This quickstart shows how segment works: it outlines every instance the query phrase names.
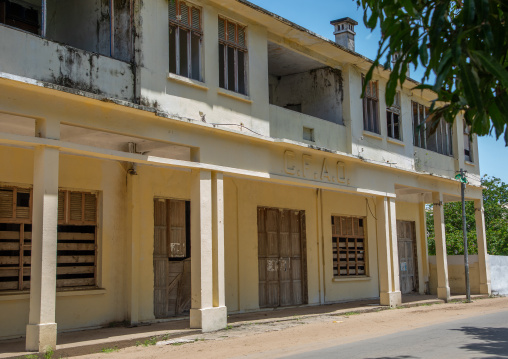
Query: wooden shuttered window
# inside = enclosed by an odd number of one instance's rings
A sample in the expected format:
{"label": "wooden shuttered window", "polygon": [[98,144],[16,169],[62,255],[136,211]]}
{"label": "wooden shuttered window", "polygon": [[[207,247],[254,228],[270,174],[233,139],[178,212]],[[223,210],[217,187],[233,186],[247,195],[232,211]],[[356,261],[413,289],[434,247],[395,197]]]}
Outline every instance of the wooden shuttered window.
{"label": "wooden shuttered window", "polygon": [[[58,198],[58,231],[57,254],[57,288],[96,286],[96,256],[97,199],[96,194],[72,191],[60,191]],[[28,290],[30,286],[32,231],[32,193],[30,189],[16,188],[0,188],[0,290]]]}
{"label": "wooden shuttered window", "polygon": [[202,71],[201,67],[202,57],[202,41],[203,35],[202,28],[201,9],[180,0],[169,1],[169,72],[175,74],[193,79],[198,81],[202,81]]}
{"label": "wooden shuttered window", "polygon": [[96,239],[97,225],[97,196],[93,193],[74,191],[59,191],[58,204],[58,239],[57,262],[57,287],[78,287],[95,286],[97,281],[97,243]]}
{"label": "wooden shuttered window", "polygon": [[0,291],[5,290],[23,290],[29,288],[30,265],[31,237],[31,216],[32,212],[31,193],[31,189],[11,187],[2,187],[0,190]]}
{"label": "wooden shuttered window", "polygon": [[[364,130],[375,133],[380,134],[379,115],[378,81],[370,81],[366,86],[365,93],[363,100],[363,114]],[[362,86],[365,82],[365,78],[362,74]]]}
{"label": "wooden shuttered window", "polygon": [[332,216],[332,235],[333,257],[333,271],[334,277],[355,276],[360,276],[367,275],[367,255],[365,227],[366,223],[365,218],[358,217]]}
{"label": "wooden shuttered window", "polygon": [[218,21],[219,49],[219,87],[246,95],[248,94],[247,75],[248,52],[246,40],[246,27],[231,21],[225,18],[219,17]]}

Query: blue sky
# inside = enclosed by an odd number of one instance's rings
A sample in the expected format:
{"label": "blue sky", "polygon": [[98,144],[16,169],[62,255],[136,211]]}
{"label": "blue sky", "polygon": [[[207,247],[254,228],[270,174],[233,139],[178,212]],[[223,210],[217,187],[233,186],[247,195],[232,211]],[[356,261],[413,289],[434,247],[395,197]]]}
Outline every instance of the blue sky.
{"label": "blue sky", "polygon": [[[329,39],[334,39],[332,26],[329,21],[344,17],[349,17],[356,20],[359,24],[356,28],[356,51],[369,58],[375,58],[380,34],[378,30],[372,33],[363,25],[363,11],[357,8],[355,0],[272,0],[250,0],[251,2],[279,15]],[[501,178],[504,182],[508,184],[508,147],[504,146],[504,140],[496,141],[494,137],[480,137],[479,142],[480,165],[481,173]],[[417,80],[421,79],[422,70],[415,71],[410,76]]]}

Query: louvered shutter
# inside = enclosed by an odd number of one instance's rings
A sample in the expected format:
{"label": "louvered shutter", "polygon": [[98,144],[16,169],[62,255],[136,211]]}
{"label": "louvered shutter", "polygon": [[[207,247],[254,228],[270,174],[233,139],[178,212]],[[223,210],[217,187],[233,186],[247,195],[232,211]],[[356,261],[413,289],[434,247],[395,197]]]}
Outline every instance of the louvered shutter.
{"label": "louvered shutter", "polygon": [[238,44],[243,47],[247,46],[246,45],[245,36],[245,28],[239,28],[238,31]]}
{"label": "louvered shutter", "polygon": [[180,3],[180,7],[181,21],[183,24],[189,26],[189,7],[184,3]]}
{"label": "louvered shutter", "polygon": [[0,191],[0,218],[12,218],[13,216],[13,190],[9,189],[3,189],[1,190]]}
{"label": "louvered shutter", "polygon": [[200,24],[201,22],[200,10],[196,8],[193,7],[192,10],[192,28],[198,30],[202,29]]}
{"label": "louvered shutter", "polygon": [[176,21],[177,19],[177,0],[170,0],[169,3],[169,19],[173,21]]}
{"label": "louvered shutter", "polygon": [[70,204],[70,220],[73,221],[81,221],[83,220],[82,213],[82,193],[76,192],[71,192],[70,195],[69,206]]}
{"label": "louvered shutter", "polygon": [[225,41],[226,40],[225,27],[225,20],[221,18],[219,18],[219,24],[218,22],[219,32],[219,40]]}
{"label": "louvered shutter", "polygon": [[96,197],[94,194],[86,193],[84,195],[85,204],[84,202],[84,219],[85,221],[94,222],[96,221]]}
{"label": "louvered shutter", "polygon": [[65,219],[65,193],[67,193],[63,191],[59,191],[58,196],[58,221],[64,221]]}
{"label": "louvered shutter", "polygon": [[236,38],[235,33],[236,28],[235,24],[228,22],[227,32],[228,31],[227,37],[228,41],[232,42],[236,42]]}

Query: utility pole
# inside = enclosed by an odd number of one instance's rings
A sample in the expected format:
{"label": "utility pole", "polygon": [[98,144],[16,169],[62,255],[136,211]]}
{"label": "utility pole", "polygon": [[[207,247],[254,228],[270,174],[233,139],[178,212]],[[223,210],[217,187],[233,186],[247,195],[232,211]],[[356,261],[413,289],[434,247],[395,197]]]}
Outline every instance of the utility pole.
{"label": "utility pole", "polygon": [[467,180],[465,175],[465,171],[462,169],[460,169],[460,173],[455,177],[460,180],[461,184],[461,190],[462,212],[463,231],[464,251],[465,277],[466,283],[466,290],[467,302],[471,303],[470,283],[469,272],[468,250],[467,235],[466,215],[465,204],[465,192]]}

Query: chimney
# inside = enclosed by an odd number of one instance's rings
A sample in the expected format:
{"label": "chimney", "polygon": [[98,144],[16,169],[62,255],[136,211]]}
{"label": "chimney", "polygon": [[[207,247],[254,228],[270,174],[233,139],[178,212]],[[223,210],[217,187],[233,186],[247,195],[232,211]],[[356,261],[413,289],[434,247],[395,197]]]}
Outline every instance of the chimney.
{"label": "chimney", "polygon": [[348,49],[354,52],[355,50],[355,36],[356,34],[353,27],[359,24],[356,21],[348,17],[338,19],[330,22],[334,27],[335,42],[339,45]]}

